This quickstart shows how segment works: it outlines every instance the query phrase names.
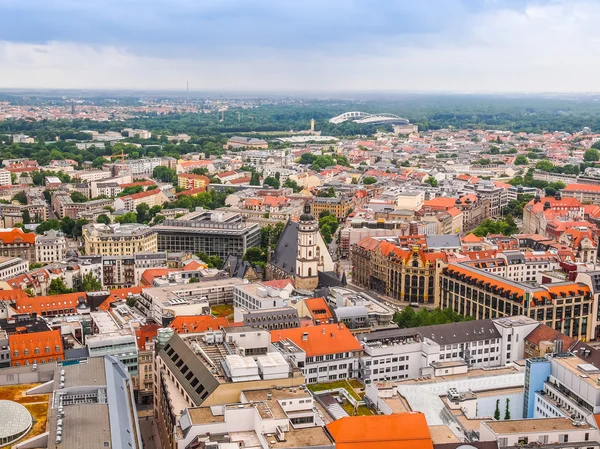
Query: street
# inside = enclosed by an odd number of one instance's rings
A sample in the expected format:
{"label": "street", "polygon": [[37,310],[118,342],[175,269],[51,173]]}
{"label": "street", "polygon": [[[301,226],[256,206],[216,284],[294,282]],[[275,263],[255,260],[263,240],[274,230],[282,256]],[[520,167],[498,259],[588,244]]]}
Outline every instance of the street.
{"label": "street", "polygon": [[138,419],[140,427],[140,431],[142,438],[142,445],[143,449],[162,449],[162,446],[156,425],[154,421],[154,418],[151,414],[150,416],[140,417]]}

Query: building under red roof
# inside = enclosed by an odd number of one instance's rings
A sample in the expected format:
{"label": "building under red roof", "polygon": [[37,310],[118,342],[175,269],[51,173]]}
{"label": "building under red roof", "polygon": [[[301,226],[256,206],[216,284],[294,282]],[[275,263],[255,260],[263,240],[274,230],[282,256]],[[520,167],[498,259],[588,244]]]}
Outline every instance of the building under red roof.
{"label": "building under red roof", "polygon": [[174,329],[175,333],[179,334],[184,333],[196,333],[208,331],[209,329],[216,330],[222,327],[229,327],[229,321],[224,317],[214,317],[210,315],[201,315],[203,316],[194,315],[192,316],[177,316],[169,325],[170,328]]}
{"label": "building under red roof", "polygon": [[425,415],[419,412],[408,412],[385,415],[357,416],[341,418],[326,425],[326,429],[335,442],[336,449],[433,449],[433,444]]}
{"label": "building under red roof", "polygon": [[362,346],[344,324],[327,324],[327,325],[299,328],[283,329],[271,331],[271,341],[275,342],[288,339],[305,351],[307,357],[358,351],[362,351]]}

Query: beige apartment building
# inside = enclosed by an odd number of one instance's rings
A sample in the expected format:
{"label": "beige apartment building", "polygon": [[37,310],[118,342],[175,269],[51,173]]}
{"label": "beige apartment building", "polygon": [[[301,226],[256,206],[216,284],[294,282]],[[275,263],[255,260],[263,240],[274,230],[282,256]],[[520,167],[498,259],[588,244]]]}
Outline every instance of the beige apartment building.
{"label": "beige apartment building", "polygon": [[119,256],[132,255],[138,253],[155,253],[158,251],[157,246],[157,234],[153,229],[146,225],[132,224],[125,224],[121,225],[117,224],[108,225],[100,224],[90,224],[83,227],[83,237],[86,254],[91,255]]}

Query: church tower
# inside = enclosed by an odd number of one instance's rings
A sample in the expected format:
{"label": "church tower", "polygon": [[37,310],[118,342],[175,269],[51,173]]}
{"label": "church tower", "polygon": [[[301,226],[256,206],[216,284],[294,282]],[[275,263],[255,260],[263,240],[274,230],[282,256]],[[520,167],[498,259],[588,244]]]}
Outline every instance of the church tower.
{"label": "church tower", "polygon": [[296,267],[295,284],[296,288],[306,290],[313,290],[317,288],[318,284],[318,270],[320,258],[319,247],[317,243],[318,233],[318,223],[311,214],[311,208],[308,202],[304,206],[304,213],[302,214],[298,223],[298,253],[296,259]]}

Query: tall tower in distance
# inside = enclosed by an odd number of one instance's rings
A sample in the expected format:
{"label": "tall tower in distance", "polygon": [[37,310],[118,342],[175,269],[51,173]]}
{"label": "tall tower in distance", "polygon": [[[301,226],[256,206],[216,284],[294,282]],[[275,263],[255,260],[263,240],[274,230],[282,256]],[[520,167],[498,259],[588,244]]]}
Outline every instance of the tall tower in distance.
{"label": "tall tower in distance", "polygon": [[307,201],[304,206],[304,212],[300,217],[298,224],[298,252],[296,262],[295,284],[296,288],[310,291],[315,290],[318,286],[318,270],[320,258],[319,247],[317,243],[318,232],[318,223],[311,213],[311,206]]}
{"label": "tall tower in distance", "polygon": [[311,120],[310,125],[310,129],[311,133],[314,133],[315,129],[315,122],[314,118],[312,119]]}
{"label": "tall tower in distance", "polygon": [[71,115],[74,116],[76,111],[75,112],[75,107],[74,102],[75,101],[71,100]]}

